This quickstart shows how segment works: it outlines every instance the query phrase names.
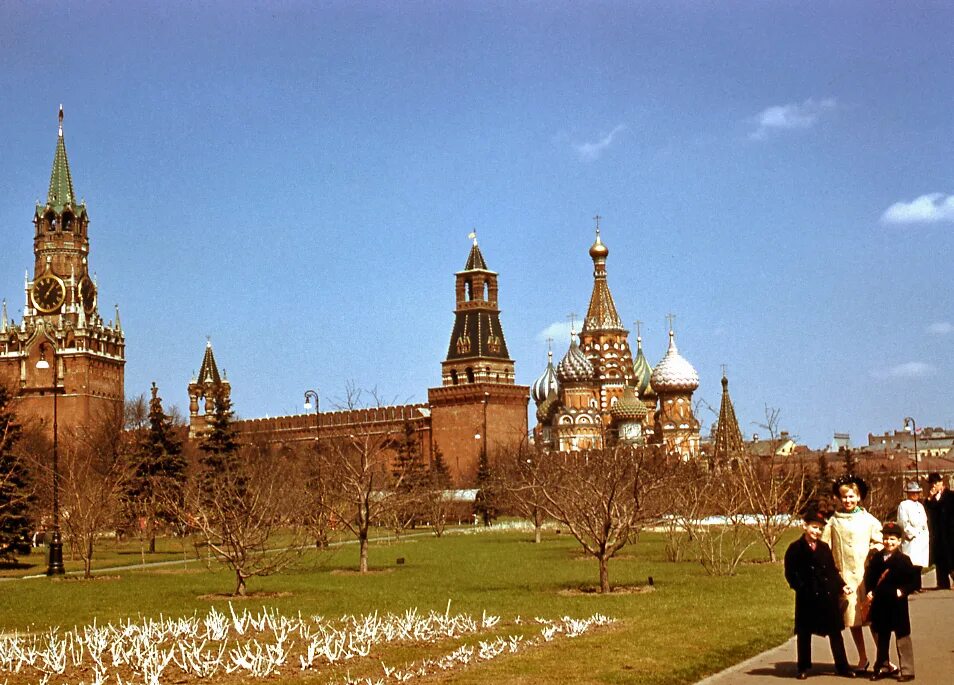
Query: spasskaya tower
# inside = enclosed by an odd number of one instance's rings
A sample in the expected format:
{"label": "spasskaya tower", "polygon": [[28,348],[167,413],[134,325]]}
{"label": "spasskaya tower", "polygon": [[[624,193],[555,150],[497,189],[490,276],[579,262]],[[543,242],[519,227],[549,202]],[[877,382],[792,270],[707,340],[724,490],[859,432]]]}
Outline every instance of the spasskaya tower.
{"label": "spasskaya tower", "polygon": [[124,399],[125,342],[117,305],[114,319],[108,323],[100,316],[98,284],[89,264],[89,215],[84,201],[78,201],[74,191],[63,132],[63,110],[60,106],[58,135],[46,203],[37,203],[34,215],[34,264],[32,276],[25,274],[22,319],[18,322],[9,316],[7,302],[3,300],[0,316],[0,381],[17,396],[17,412],[23,421],[35,418],[47,423],[53,412],[51,393],[57,393],[58,420],[66,427],[88,424],[106,411],[121,409]]}

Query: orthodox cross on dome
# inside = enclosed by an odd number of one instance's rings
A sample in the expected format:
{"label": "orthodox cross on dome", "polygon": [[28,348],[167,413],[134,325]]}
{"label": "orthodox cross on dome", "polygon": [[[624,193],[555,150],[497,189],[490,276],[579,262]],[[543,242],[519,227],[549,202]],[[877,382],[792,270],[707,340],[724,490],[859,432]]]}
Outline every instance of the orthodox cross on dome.
{"label": "orthodox cross on dome", "polygon": [[725,364],[721,364],[722,375],[724,379],[726,377],[727,367],[727,365]]}
{"label": "orthodox cross on dome", "polygon": [[666,317],[668,321],[670,334],[674,331],[674,322],[676,318],[676,315],[670,312]]}
{"label": "orthodox cross on dome", "polygon": [[641,326],[643,322],[640,320],[635,320],[634,323],[637,333],[637,340],[641,339]]}
{"label": "orthodox cross on dome", "polygon": [[472,240],[475,247],[478,244],[477,237],[477,229],[472,227],[472,231],[468,234],[468,238]]}
{"label": "orthodox cross on dome", "polygon": [[595,228],[597,235],[599,234],[600,230],[600,221],[603,217],[597,213],[593,218],[595,222]]}
{"label": "orthodox cross on dome", "polygon": [[571,324],[571,338],[575,333],[575,324],[578,316],[575,312],[571,312],[567,315],[567,319]]}

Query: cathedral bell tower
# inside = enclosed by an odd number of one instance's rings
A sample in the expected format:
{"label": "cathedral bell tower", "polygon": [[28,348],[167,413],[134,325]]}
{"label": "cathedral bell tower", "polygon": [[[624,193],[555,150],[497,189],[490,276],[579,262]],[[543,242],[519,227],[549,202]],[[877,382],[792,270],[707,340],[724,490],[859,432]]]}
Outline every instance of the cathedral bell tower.
{"label": "cathedral bell tower", "polygon": [[432,419],[432,438],[435,446],[441,450],[457,486],[474,484],[479,458],[484,451],[492,461],[495,450],[517,444],[527,438],[527,410],[529,387],[515,385],[514,362],[509,357],[499,317],[497,274],[489,269],[478,245],[475,233],[471,234],[473,244],[463,270],[456,274],[456,298],[455,321],[446,358],[442,363],[442,385],[428,390]]}
{"label": "cathedral bell tower", "polygon": [[23,418],[36,417],[46,422],[52,414],[52,403],[47,395],[54,392],[58,395],[59,422],[67,426],[87,425],[108,410],[122,410],[124,398],[125,341],[117,306],[114,320],[107,323],[100,316],[97,283],[89,268],[89,217],[85,203],[76,199],[67,156],[63,128],[63,110],[60,106],[58,136],[46,202],[36,204],[34,216],[34,273],[25,275],[23,317],[19,324],[8,318],[5,299],[0,324],[0,380],[18,393],[17,411]]}

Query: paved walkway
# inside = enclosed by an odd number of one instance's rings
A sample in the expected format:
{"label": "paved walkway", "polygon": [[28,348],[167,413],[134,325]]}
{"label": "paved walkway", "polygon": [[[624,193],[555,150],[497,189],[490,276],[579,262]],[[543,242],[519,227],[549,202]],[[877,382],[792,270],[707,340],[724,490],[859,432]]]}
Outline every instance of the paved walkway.
{"label": "paved walkway", "polygon": [[[912,625],[912,638],[915,656],[916,683],[923,685],[946,685],[954,681],[954,590],[928,590],[911,598],[909,605]],[[728,685],[738,683],[749,685],[771,684],[779,685],[779,679],[794,679],[797,672],[795,660],[796,650],[794,636],[784,644],[700,681],[697,685]],[[852,682],[835,675],[827,638],[816,636],[813,641],[813,660],[816,666],[809,673],[809,681],[820,685]],[[857,662],[857,652],[849,634],[845,631],[844,636],[849,662],[853,664]],[[935,576],[932,570],[923,576],[923,587],[935,588]],[[865,629],[869,659],[874,660],[875,648],[870,633]],[[853,681],[868,682],[868,674]],[[893,683],[894,679],[886,679],[878,682]],[[897,658],[894,654],[891,659],[897,664]]]}

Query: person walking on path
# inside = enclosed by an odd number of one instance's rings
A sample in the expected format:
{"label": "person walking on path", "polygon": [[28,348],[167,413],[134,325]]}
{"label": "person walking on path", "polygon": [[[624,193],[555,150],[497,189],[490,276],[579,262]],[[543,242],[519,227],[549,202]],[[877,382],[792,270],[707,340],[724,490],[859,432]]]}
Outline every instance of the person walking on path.
{"label": "person walking on path", "polygon": [[921,591],[922,585],[921,577],[924,567],[929,566],[929,535],[927,513],[920,501],[922,488],[915,480],[905,486],[906,499],[899,504],[897,512],[897,522],[904,529],[904,535],[901,546],[902,552],[910,558],[916,572],[916,591]]}
{"label": "person walking on path", "polygon": [[[900,550],[904,529],[896,522],[887,522],[882,529],[884,552],[873,556],[866,572],[865,581],[868,590],[867,595],[871,603],[870,613],[872,628],[877,637],[877,654],[871,679],[876,680],[892,675],[898,675],[898,682],[914,680],[915,670],[908,602],[908,597],[916,588],[914,567],[909,557]],[[901,670],[890,667],[888,656],[892,631],[895,635]]]}
{"label": "person walking on path", "polygon": [[866,649],[863,629],[864,621],[863,611],[866,600],[866,592],[864,582],[865,567],[870,551],[882,549],[881,522],[859,505],[868,494],[868,484],[860,477],[852,474],[845,474],[834,481],[833,492],[839,499],[840,507],[829,520],[821,539],[831,547],[836,567],[851,591],[846,596],[847,601],[844,611],[844,621],[850,632],[858,654],[857,670],[866,671],[869,662]]}
{"label": "person walking on path", "polygon": [[812,666],[812,635],[828,636],[836,671],[840,676],[854,678],[855,674],[849,665],[842,636],[844,622],[840,606],[840,597],[851,592],[837,571],[830,547],[820,539],[827,521],[825,514],[816,510],[809,510],[804,517],[803,535],[789,546],[784,557],[785,579],[795,592],[795,607],[794,618],[795,626],[798,679],[805,679]]}
{"label": "person walking on path", "polygon": [[935,566],[937,589],[951,589],[951,574],[954,569],[954,493],[947,489],[943,479],[939,473],[935,472],[929,475],[930,492],[924,503],[927,512],[930,534],[930,562]]}

